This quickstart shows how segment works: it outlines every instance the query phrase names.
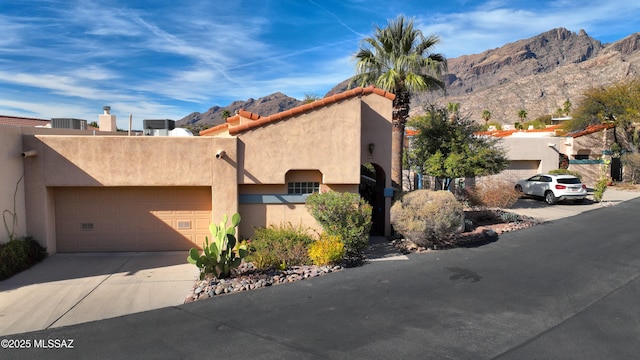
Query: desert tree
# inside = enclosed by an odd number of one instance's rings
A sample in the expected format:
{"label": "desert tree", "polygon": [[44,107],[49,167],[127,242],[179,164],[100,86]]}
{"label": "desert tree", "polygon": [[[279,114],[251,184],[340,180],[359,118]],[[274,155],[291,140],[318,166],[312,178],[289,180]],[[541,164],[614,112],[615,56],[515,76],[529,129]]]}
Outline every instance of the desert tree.
{"label": "desert tree", "polygon": [[426,174],[442,179],[442,189],[449,189],[452,180],[456,178],[482,176],[496,174],[505,169],[509,163],[505,150],[499,146],[499,139],[493,137],[476,135],[481,130],[481,126],[467,117],[460,117],[452,121],[446,108],[439,108],[430,104],[425,110],[425,115],[412,118],[408,125],[417,130],[410,147],[411,157],[423,169]]}
{"label": "desert tree", "polygon": [[590,125],[608,123],[613,124],[615,128],[614,135],[614,147],[630,152],[637,152],[640,145],[638,133],[638,126],[640,126],[640,78],[616,83],[607,87],[594,87],[583,92],[582,97],[572,115],[572,120],[565,124],[565,130],[569,132],[582,130]]}

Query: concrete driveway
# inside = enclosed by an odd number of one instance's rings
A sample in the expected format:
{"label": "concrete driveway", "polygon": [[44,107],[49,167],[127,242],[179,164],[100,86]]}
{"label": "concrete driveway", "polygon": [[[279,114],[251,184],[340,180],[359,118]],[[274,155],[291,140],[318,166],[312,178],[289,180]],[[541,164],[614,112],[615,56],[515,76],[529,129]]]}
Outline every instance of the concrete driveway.
{"label": "concrete driveway", "polygon": [[581,203],[575,203],[568,201],[559,203],[555,205],[548,205],[541,199],[530,197],[524,197],[518,200],[508,211],[522,215],[533,217],[544,222],[556,220],[577,215],[592,210],[615,205],[635,198],[640,197],[640,192],[620,190],[610,187],[604,192],[603,201],[599,203],[593,201],[593,196],[589,195],[588,199]]}
{"label": "concrete driveway", "polygon": [[128,314],[182,304],[190,291],[198,274],[197,268],[191,264],[186,263],[186,252],[119,253],[55,254],[30,269],[0,283],[0,335],[6,335],[46,329],[115,317]]}

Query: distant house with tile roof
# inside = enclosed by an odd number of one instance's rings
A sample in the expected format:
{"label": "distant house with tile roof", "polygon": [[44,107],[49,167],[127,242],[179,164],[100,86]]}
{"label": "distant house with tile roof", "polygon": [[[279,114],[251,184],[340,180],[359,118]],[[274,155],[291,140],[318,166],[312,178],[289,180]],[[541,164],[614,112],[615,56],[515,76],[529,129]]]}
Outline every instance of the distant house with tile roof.
{"label": "distant house with tile roof", "polygon": [[[522,130],[512,129],[480,132],[478,136],[490,136],[502,138],[501,146],[507,150],[507,155],[510,161],[508,168],[498,176],[514,181],[518,179],[526,178],[537,173],[545,172],[562,167],[579,172],[583,177],[583,181],[590,185],[594,184],[600,176],[601,166],[605,158],[610,158],[608,150],[613,142],[614,124],[603,124],[591,125],[582,130],[570,133],[564,133],[561,124],[555,124],[542,129],[532,129]],[[611,177],[617,178],[621,176],[621,168],[618,168],[619,164],[614,164],[611,170]]]}
{"label": "distant house with tile roof", "polygon": [[51,120],[47,120],[34,118],[23,117],[0,115],[0,126],[30,127],[51,127]]}

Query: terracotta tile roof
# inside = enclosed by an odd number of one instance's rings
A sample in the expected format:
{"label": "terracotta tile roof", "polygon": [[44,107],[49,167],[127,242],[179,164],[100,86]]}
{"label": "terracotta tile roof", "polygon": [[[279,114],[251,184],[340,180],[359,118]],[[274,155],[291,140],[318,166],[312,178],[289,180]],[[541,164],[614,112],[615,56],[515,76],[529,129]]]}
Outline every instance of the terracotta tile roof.
{"label": "terracotta tile roof", "polygon": [[0,125],[11,126],[27,127],[46,126],[52,122],[50,120],[22,117],[10,116],[0,115]]}
{"label": "terracotta tile roof", "polygon": [[564,125],[558,124],[554,125],[548,126],[542,129],[538,129],[526,130],[525,132],[535,133],[538,132],[553,132],[561,128]]}
{"label": "terracotta tile roof", "polygon": [[[359,87],[309,103],[278,113],[269,116],[263,117],[257,114],[249,112],[243,109],[240,110],[237,115],[227,118],[227,122],[200,132],[200,136],[213,136],[228,131],[230,135],[236,135],[242,132],[263,126],[272,123],[283,120],[314,110],[324,107],[349,98],[373,93],[382,96],[391,100],[395,99],[395,94],[386,91],[375,87],[371,86],[365,88]],[[247,119],[251,121],[242,122],[242,119]]]}
{"label": "terracotta tile roof", "polygon": [[419,132],[419,130],[409,129],[405,129],[405,136],[410,137],[416,136]]}
{"label": "terracotta tile roof", "polygon": [[552,133],[557,133],[557,131],[561,129],[562,125],[558,124],[556,125],[548,126],[542,129],[521,130],[513,129],[508,130],[486,131],[476,133],[476,135],[485,135],[502,138],[510,136],[516,133],[543,133],[547,132]]}
{"label": "terracotta tile roof", "polygon": [[586,135],[601,131],[606,129],[610,129],[615,127],[616,126],[612,123],[608,123],[604,124],[600,124],[590,125],[585,129],[580,131],[567,134],[567,136],[569,136],[575,138]]}

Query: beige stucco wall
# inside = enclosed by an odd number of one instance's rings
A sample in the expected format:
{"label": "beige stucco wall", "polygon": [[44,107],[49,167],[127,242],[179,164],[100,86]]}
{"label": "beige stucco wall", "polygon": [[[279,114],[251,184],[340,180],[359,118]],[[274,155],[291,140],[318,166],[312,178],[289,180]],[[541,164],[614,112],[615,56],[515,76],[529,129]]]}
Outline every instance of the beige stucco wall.
{"label": "beige stucco wall", "polygon": [[[13,231],[16,237],[22,237],[27,235],[24,190],[24,181],[19,181],[23,173],[23,162],[21,154],[23,150],[22,143],[22,130],[18,127],[0,126],[0,164],[2,164],[2,169],[0,173],[0,211],[5,212],[5,217],[9,231]],[[3,222],[0,232],[0,243],[8,242],[9,238]],[[17,223],[14,228],[12,217],[6,210],[17,215]],[[15,194],[15,210],[14,207],[14,193]],[[16,185],[18,190],[16,194]]]}
{"label": "beige stucco wall", "polygon": [[[559,162],[559,154],[563,149],[564,138],[560,137],[523,138],[514,137],[505,138],[499,145],[507,149],[507,155],[510,160],[540,160],[540,166],[539,171],[544,172],[558,168]],[[554,146],[549,146],[553,144]]]}
{"label": "beige stucco wall", "polygon": [[[575,138],[567,138],[566,144],[566,153],[572,161],[576,155],[589,155],[589,160],[597,160],[603,158],[603,150],[609,149],[614,140],[613,129],[605,130],[585,135]],[[600,177],[603,170],[607,175],[611,174],[608,166],[603,166],[603,164],[578,164],[574,163],[569,165],[569,170],[578,172],[582,176],[582,180],[588,187],[593,187]],[[609,160],[610,156],[604,156]],[[620,135],[620,139],[625,138]]]}
{"label": "beige stucco wall", "polygon": [[[368,96],[363,97],[362,110],[362,125],[361,129],[360,160],[360,164],[370,163],[374,163],[387,170],[385,187],[391,187],[391,180],[390,176],[392,151],[391,146],[392,126],[391,122],[392,112],[392,102],[385,98],[378,96]],[[374,145],[373,155],[369,151],[369,143]]]}
{"label": "beige stucco wall", "polygon": [[355,184],[359,183],[361,146],[359,141],[361,122],[360,99],[352,98],[323,108],[239,134],[239,156],[241,160],[239,168],[239,184],[281,184],[285,182],[285,174],[290,170],[319,170],[323,175],[323,183],[340,183]]}
{"label": "beige stucco wall", "polygon": [[590,154],[589,159],[599,159],[602,155],[602,151],[605,149],[609,149],[610,145],[613,141],[613,130],[611,129],[585,135],[575,138],[568,138],[566,143],[567,143],[566,149],[568,155],[573,159],[573,156],[580,154]]}
{"label": "beige stucco wall", "polygon": [[[559,153],[564,151],[564,144],[565,138],[561,137],[523,137],[511,136],[500,140],[498,146],[506,150],[507,157],[514,165],[518,162],[527,168],[520,168],[517,166],[511,170],[508,169],[499,174],[487,177],[487,179],[498,178],[513,182],[536,173],[544,172],[559,168]],[[533,165],[537,165],[537,169],[527,167]]]}
{"label": "beige stucco wall", "polygon": [[254,228],[265,227],[272,225],[291,224],[294,226],[302,226],[309,229],[312,233],[316,232],[318,233],[322,231],[321,227],[310,214],[307,210],[304,203],[297,203],[295,204],[240,204],[239,207],[242,218],[238,231],[240,238],[247,239],[254,235]]}
{"label": "beige stucco wall", "polygon": [[[291,181],[318,181],[322,183],[321,191],[331,190],[357,192],[360,181],[360,164],[374,163],[384,170],[384,187],[391,187],[390,173],[391,165],[391,127],[392,101],[375,93],[363,96],[346,99],[304,114],[239,134],[239,181],[241,193],[264,194],[286,192],[286,182]],[[317,229],[321,229],[305,209],[304,204],[242,204],[239,209],[247,215],[245,224],[241,224],[241,232],[248,236],[252,234],[251,224],[262,226],[290,221]],[[389,214],[392,199],[387,197],[384,201],[386,233],[390,235]],[[309,170],[317,170],[321,176],[320,180],[299,178],[299,174],[310,174]],[[375,144],[373,154],[369,154],[369,144]],[[267,187],[269,184],[283,184],[283,187]],[[248,184],[261,185],[254,187]]]}
{"label": "beige stucco wall", "polygon": [[[23,137],[23,146],[38,151],[38,156],[25,159],[26,209],[30,234],[45,245],[50,253],[56,253],[55,230],[54,187],[145,186],[210,186],[212,195],[212,220],[218,222],[224,214],[231,214],[237,211],[237,198],[236,173],[237,155],[236,138],[197,138],[153,137],[27,135]],[[220,149],[227,153],[222,159],[215,159],[215,154]]]}
{"label": "beige stucco wall", "polygon": [[[0,211],[8,210],[13,213],[13,201],[17,183],[24,171],[24,162],[28,162],[33,158],[27,158],[23,159],[21,155],[24,151],[30,150],[29,144],[23,144],[23,136],[27,135],[44,134],[73,135],[85,135],[94,134],[92,130],[59,129],[28,127],[0,126],[0,163],[3,167],[0,173]],[[38,231],[34,234],[31,230],[30,225],[39,226],[33,219],[30,219],[26,211],[25,190],[25,180],[23,179],[18,185],[18,191],[15,197],[16,201],[16,211],[18,221],[14,231],[16,237],[29,236],[34,236],[37,240]],[[3,223],[0,233],[0,242],[5,242],[9,239]],[[12,224],[8,213],[5,213],[11,230]],[[46,199],[47,192],[43,191],[38,194]],[[99,134],[105,133],[97,132]]]}

